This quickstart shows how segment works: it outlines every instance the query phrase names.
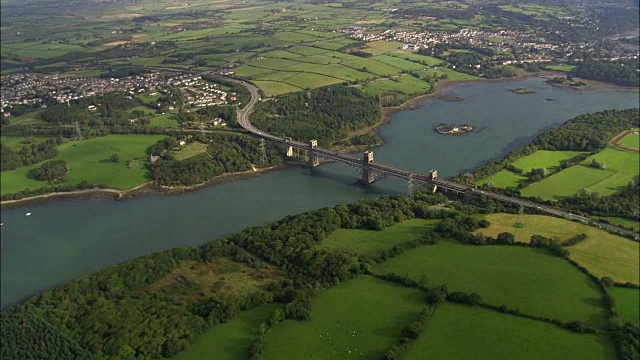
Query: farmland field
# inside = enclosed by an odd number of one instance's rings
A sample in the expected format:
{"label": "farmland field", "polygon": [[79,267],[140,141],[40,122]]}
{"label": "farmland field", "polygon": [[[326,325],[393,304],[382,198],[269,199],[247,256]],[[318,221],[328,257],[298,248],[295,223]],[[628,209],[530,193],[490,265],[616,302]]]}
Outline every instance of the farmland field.
{"label": "farmland field", "polygon": [[363,275],[325,291],[312,300],[312,318],[304,322],[288,320],[273,328],[267,333],[263,356],[264,359],[334,359],[338,358],[381,359],[387,350],[396,343],[402,327],[410,321],[416,318],[425,305],[423,294],[414,289],[399,286],[368,276]]}
{"label": "farmland field", "polygon": [[268,320],[270,313],[277,307],[272,304],[267,304],[251,310],[241,312],[228,322],[221,324],[215,326],[198,337],[185,352],[179,353],[177,356],[170,358],[176,360],[197,360],[208,359],[215,353],[215,360],[238,360],[246,358],[247,349],[257,334],[260,323]]}
{"label": "farmland field", "polygon": [[376,96],[379,92],[394,91],[406,94],[423,94],[430,90],[430,85],[427,83],[410,75],[405,74],[392,79],[375,80],[370,82],[361,89],[365,92]]}
{"label": "farmland field", "polygon": [[[343,80],[336,78],[317,74],[305,73],[300,73],[286,80],[286,83],[302,89],[311,89],[323,86],[330,85],[343,82]],[[293,91],[290,90],[286,92]]]}
{"label": "farmland field", "polygon": [[40,124],[46,124],[46,122],[41,119],[40,115],[44,110],[36,110],[38,111],[31,112],[18,116],[9,118],[12,125],[19,125]]}
{"label": "farmland field", "polygon": [[595,325],[600,325],[603,318],[603,310],[600,306],[600,295],[596,286],[583,274],[562,259],[550,255],[543,250],[511,246],[478,246],[466,245],[452,241],[442,241],[432,246],[424,246],[410,250],[378,266],[374,271],[381,274],[392,273],[403,274],[417,281],[426,275],[428,286],[446,285],[450,291],[478,292],[486,302],[496,305],[505,305],[512,308],[517,308],[526,313],[551,317],[566,320],[580,320]]}
{"label": "farmland field", "polygon": [[629,281],[637,284],[639,280],[640,262],[640,243],[614,235],[594,227],[575,222],[548,216],[536,215],[490,214],[484,217],[492,224],[487,228],[476,231],[493,237],[502,232],[509,232],[515,235],[517,241],[529,243],[531,235],[535,234],[564,241],[576,235],[583,234],[588,235],[585,240],[567,248],[571,254],[571,258],[599,277],[609,276],[617,281],[624,282]]}
{"label": "farmland field", "polygon": [[385,41],[379,40],[381,41],[376,41],[367,43],[367,47],[362,50],[369,53],[375,55],[379,55],[397,50],[402,46],[402,43],[394,41]]}
{"label": "farmland field", "polygon": [[372,59],[367,59],[363,58],[361,59],[344,62],[342,64],[351,68],[363,71],[372,73],[380,76],[389,75],[400,74],[401,70],[392,66],[386,64]]}
{"label": "farmland field", "polygon": [[254,84],[264,92],[265,96],[269,97],[272,96],[276,96],[285,93],[298,91],[302,90],[300,88],[284,83],[272,81],[253,81]]}
{"label": "farmland field", "polygon": [[538,150],[532,154],[521,158],[513,162],[513,166],[524,171],[526,173],[530,172],[532,168],[545,168],[547,174],[551,172],[559,170],[560,162],[561,160],[565,160],[573,158],[581,152],[571,151],[556,151]]}
{"label": "farmland field", "polygon": [[619,317],[624,321],[629,321],[633,323],[638,327],[640,323],[640,290],[631,288],[613,287],[608,289],[608,292],[615,298],[615,309]]}
{"label": "farmland field", "polygon": [[369,254],[378,252],[385,249],[389,249],[396,245],[413,240],[418,239],[432,230],[438,220],[411,219],[386,228],[380,231],[363,230],[355,229],[339,229],[331,233],[327,239],[323,240],[319,247],[331,250],[350,252],[360,254]]}
{"label": "farmland field", "polygon": [[525,176],[520,175],[508,170],[501,170],[495,174],[483,179],[476,181],[475,184],[480,186],[486,183],[491,183],[495,187],[500,188],[515,187],[522,181],[526,180]]}
{"label": "farmland field", "polygon": [[409,360],[431,359],[436,360],[456,359],[491,360],[536,360],[540,359],[553,360],[575,359],[612,360],[616,358],[613,346],[600,335],[574,333],[550,324],[503,314],[476,307],[445,303],[439,306],[427,323],[423,332],[410,349],[404,359]]}
{"label": "farmland field", "polygon": [[[555,199],[575,195],[580,189],[585,188],[592,193],[597,193],[603,196],[610,195],[618,191],[629,183],[636,176],[640,173],[639,154],[631,152],[608,148],[588,158],[581,164],[573,166],[532,184],[524,188],[521,192],[523,196],[531,196],[546,199]],[[597,169],[589,166],[593,159],[606,164],[606,170]]]}
{"label": "farmland field", "polygon": [[359,71],[349,67],[339,64],[330,64],[321,66],[308,70],[310,72],[329,76],[342,79],[347,81],[367,79],[368,78],[374,77],[374,75]]}
{"label": "farmland field", "polygon": [[179,127],[175,114],[167,113],[169,114],[159,115],[154,117],[149,121],[151,121],[150,125],[155,126],[169,128],[175,128]]}
{"label": "farmland field", "polygon": [[[136,159],[142,165],[146,157],[146,149],[165,136],[162,135],[111,135],[78,142],[69,142],[58,146],[59,155],[51,160],[63,160],[67,162],[69,171],[61,185],[77,184],[83,181],[94,183],[117,189],[129,189],[146,182],[146,169],[142,166],[131,168],[127,168],[127,161]],[[48,186],[47,182],[33,179],[28,176],[30,170],[40,167],[44,162],[0,173],[1,194],[16,193],[27,188],[33,189]],[[119,154],[121,160],[118,164],[105,161],[114,153]]]}
{"label": "farmland field", "polygon": [[402,59],[402,58],[385,55],[374,56],[373,59],[387,64],[396,68],[407,71],[420,70],[427,68],[428,66],[424,65],[414,62]]}
{"label": "farmland field", "polygon": [[400,58],[419,63],[423,63],[431,67],[436,66],[444,62],[444,60],[438,59],[433,57],[416,54],[410,52],[398,50],[388,54]]}

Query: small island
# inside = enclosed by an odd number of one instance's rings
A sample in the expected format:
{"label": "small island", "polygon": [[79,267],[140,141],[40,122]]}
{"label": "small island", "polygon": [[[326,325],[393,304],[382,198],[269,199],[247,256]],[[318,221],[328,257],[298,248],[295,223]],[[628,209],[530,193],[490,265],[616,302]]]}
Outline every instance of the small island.
{"label": "small island", "polygon": [[526,88],[514,88],[508,90],[510,91],[517,94],[533,94],[537,92]]}
{"label": "small island", "polygon": [[440,134],[447,135],[458,135],[473,132],[474,128],[470,125],[466,124],[454,125],[449,125],[442,123],[437,125],[434,129],[436,131]]}

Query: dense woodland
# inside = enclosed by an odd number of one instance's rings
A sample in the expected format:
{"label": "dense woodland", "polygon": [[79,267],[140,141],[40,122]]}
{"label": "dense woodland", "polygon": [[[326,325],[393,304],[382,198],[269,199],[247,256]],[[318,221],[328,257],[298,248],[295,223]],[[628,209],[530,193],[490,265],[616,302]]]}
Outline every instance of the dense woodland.
{"label": "dense woodland", "polygon": [[337,85],[304,92],[298,92],[279,96],[272,100],[260,103],[251,116],[255,126],[267,132],[283,136],[288,136],[301,141],[317,139],[321,146],[328,146],[347,137],[350,131],[373,125],[380,120],[380,108],[376,99],[365,94],[355,88]]}
{"label": "dense woodland", "polygon": [[151,165],[152,178],[157,184],[165,186],[184,186],[200,184],[225,173],[231,173],[242,172],[251,170],[253,165],[260,168],[278,165],[283,162],[282,156],[272,143],[264,143],[264,159],[262,155],[261,144],[260,140],[243,134],[225,133],[216,134],[198,135],[194,136],[192,140],[208,144],[206,152],[180,161],[175,159],[170,151],[178,146],[176,138],[168,137],[154,145],[147,151],[151,154],[162,157]]}
{"label": "dense woodland", "polygon": [[595,60],[588,57],[577,65],[574,71],[572,72],[575,76],[587,79],[609,82],[616,84],[636,87],[640,85],[639,75],[637,70],[640,64],[637,59],[633,61],[628,61],[610,62]]}
{"label": "dense woodland", "polygon": [[[539,150],[566,151],[583,151],[588,152],[562,162],[561,168],[565,168],[579,163],[592,154],[604,149],[612,138],[624,130],[640,127],[639,108],[623,110],[609,110],[593,113],[580,115],[566,122],[558,128],[551,129],[538,136],[532,143],[509,153],[502,159],[494,160],[485,165],[474,170],[470,173],[460,174],[454,178],[457,182],[470,183],[492,175],[504,169],[523,173],[512,166],[513,161]],[[566,209],[593,214],[599,216],[618,216],[630,218],[636,218],[640,208],[640,196],[639,187],[640,179],[636,179],[615,195],[601,197],[596,194],[587,194],[564,199],[554,204]],[[505,192],[519,194],[518,189],[535,180],[539,180],[545,175],[540,176],[534,171],[526,175],[530,178],[516,189],[497,190]]]}

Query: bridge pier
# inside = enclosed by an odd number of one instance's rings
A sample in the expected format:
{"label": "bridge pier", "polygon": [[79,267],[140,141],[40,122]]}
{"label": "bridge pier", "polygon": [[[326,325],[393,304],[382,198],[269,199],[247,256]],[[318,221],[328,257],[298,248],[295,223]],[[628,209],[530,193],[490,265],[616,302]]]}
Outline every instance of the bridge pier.
{"label": "bridge pier", "polygon": [[365,151],[363,155],[362,162],[362,177],[360,181],[361,184],[365,185],[373,183],[375,179],[374,173],[371,170],[369,164],[374,162],[373,151]]}
{"label": "bridge pier", "polygon": [[294,150],[292,146],[287,146],[286,155],[288,157],[294,157]]}
{"label": "bridge pier", "polygon": [[313,168],[319,165],[319,158],[316,153],[314,149],[317,147],[317,140],[314,139],[309,142],[308,156],[309,154],[309,165],[312,169]]}

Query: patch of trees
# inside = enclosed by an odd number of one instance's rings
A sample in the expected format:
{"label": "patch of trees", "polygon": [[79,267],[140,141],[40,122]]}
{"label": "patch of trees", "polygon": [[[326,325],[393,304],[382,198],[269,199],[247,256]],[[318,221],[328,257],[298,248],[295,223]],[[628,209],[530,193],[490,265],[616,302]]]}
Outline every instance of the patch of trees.
{"label": "patch of trees", "polygon": [[424,308],[416,319],[403,327],[400,338],[400,344],[394,346],[385,354],[385,360],[399,360],[405,355],[412,344],[420,335],[424,330],[426,322],[432,315],[435,309],[433,306],[429,306]]}
{"label": "patch of trees", "polygon": [[[0,339],[0,357],[4,359],[69,359],[88,360],[93,358],[91,354],[80,346],[77,342],[27,308],[14,308],[0,313],[0,331],[2,335]],[[25,338],[30,339],[38,339],[37,342],[24,341]]]}
{"label": "patch of trees", "polygon": [[362,134],[355,136],[350,140],[351,144],[356,145],[376,146],[381,144],[383,142],[383,138],[376,134],[370,134],[366,133],[368,134]]}
{"label": "patch of trees", "polygon": [[283,158],[273,143],[265,146],[266,163],[263,163],[259,140],[243,134],[209,134],[205,136],[199,135],[193,138],[208,144],[206,152],[181,161],[175,160],[169,151],[176,146],[176,138],[170,137],[161,140],[151,147],[149,151],[154,155],[161,155],[161,158],[151,165],[152,178],[158,184],[165,186],[184,186],[200,184],[225,173],[231,173],[249,171],[254,164],[260,167],[274,166],[282,163]]}
{"label": "patch of trees", "polygon": [[349,52],[349,54],[361,57],[366,58],[372,57],[373,55],[374,54],[370,53],[360,50],[357,50]]}
{"label": "patch of trees", "polygon": [[46,181],[53,183],[61,181],[63,177],[68,171],[68,169],[66,161],[60,160],[55,160],[53,161],[48,161],[38,168],[33,170],[32,173],[33,177],[37,180]]}
{"label": "patch of trees", "polygon": [[575,76],[587,79],[609,82],[616,84],[630,86],[639,86],[639,76],[637,71],[639,63],[637,59],[632,61],[625,61],[609,62],[597,60],[590,58],[585,58],[585,60],[579,63],[572,72]]}
{"label": "patch of trees", "polygon": [[[91,126],[125,124],[129,124],[129,115],[125,112],[139,104],[123,92],[114,92],[86,98],[77,99],[69,102],[69,105],[62,103],[58,103],[48,107],[41,115],[42,120],[49,123],[57,125],[73,124],[77,121],[80,125],[87,126]],[[96,112],[89,112],[88,107],[92,105],[97,107]]]}
{"label": "patch of trees", "polygon": [[611,330],[613,339],[615,344],[619,359],[624,360],[634,360],[640,358],[640,332],[638,327],[630,323],[627,323],[623,325],[617,324],[613,324]]}
{"label": "patch of trees", "polygon": [[48,159],[51,159],[58,155],[57,146],[65,141],[60,137],[59,137],[54,139],[50,139],[44,142],[36,144],[29,144],[22,146],[19,151],[15,151],[1,143],[0,144],[0,171],[11,170],[24,166],[28,166]]}
{"label": "patch of trees", "polygon": [[269,132],[303,141],[317,139],[321,146],[328,146],[347,137],[349,132],[376,124],[380,119],[380,110],[376,99],[367,95],[355,88],[339,85],[317,89],[309,92],[299,92],[282,95],[270,101],[260,103],[252,115],[252,120],[256,126]]}

